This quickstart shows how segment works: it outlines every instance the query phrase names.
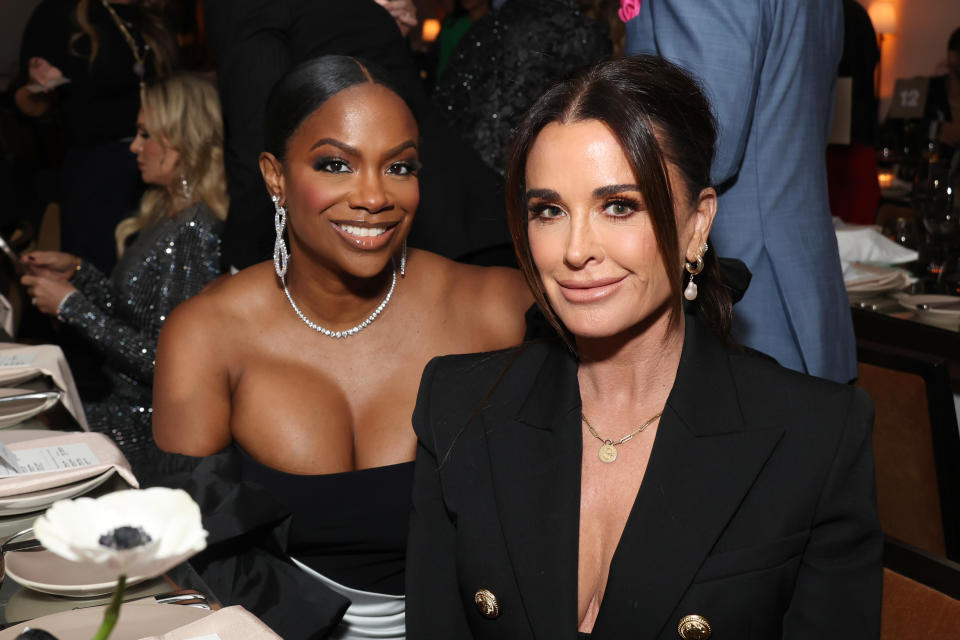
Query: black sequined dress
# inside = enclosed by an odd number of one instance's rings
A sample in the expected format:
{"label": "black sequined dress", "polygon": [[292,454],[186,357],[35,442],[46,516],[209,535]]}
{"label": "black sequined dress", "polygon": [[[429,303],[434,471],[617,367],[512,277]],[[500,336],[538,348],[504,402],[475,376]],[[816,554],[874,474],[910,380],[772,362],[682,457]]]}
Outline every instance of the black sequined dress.
{"label": "black sequined dress", "polygon": [[610,55],[612,46],[605,27],[581,14],[576,0],[510,0],[500,10],[491,12],[478,21],[458,44],[432,97],[441,114],[456,131],[475,148],[490,167],[503,175],[505,154],[511,131],[534,101],[556,78],[575,68],[598,61]]}
{"label": "black sequined dress", "polygon": [[104,400],[84,404],[90,428],[111,436],[131,463],[135,472],[144,469],[158,456],[158,450],[153,442],[151,425],[153,372],[158,335],[164,321],[175,306],[199,292],[209,282],[220,274],[220,233],[222,224],[204,203],[197,203],[142,230],[118,262],[110,278],[86,262],[71,282],[78,289],[61,304],[59,317],[103,352],[106,360],[105,374],[110,384],[110,393]]}

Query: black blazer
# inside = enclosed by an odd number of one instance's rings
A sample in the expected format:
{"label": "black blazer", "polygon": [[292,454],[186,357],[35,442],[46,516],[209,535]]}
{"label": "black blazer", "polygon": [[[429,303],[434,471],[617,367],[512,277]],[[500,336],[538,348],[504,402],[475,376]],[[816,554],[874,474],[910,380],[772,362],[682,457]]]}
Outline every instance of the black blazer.
{"label": "black blazer", "polygon": [[[785,370],[765,356],[723,346],[690,316],[680,364],[655,440],[650,462],[612,563],[605,595],[593,631],[593,639],[678,639],[677,622],[688,613],[707,617],[713,629],[711,640],[759,638],[879,638],[882,540],[877,514],[871,440],[872,405],[864,391]],[[575,359],[560,343],[542,343],[503,352],[436,358],[425,369],[413,423],[419,437],[407,569],[407,631],[410,639],[461,638],[575,640],[577,632],[577,569],[581,454],[580,402]],[[481,587],[493,592],[501,610],[496,618],[483,617],[473,598]]]}

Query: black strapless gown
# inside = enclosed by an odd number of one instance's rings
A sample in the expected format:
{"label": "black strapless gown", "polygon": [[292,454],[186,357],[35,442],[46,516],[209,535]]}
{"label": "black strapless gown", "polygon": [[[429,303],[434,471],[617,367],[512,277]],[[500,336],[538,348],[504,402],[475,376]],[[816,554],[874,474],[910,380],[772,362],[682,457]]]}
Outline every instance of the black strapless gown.
{"label": "black strapless gown", "polygon": [[291,556],[340,584],[365,591],[402,595],[404,586],[404,568],[413,475],[413,462],[348,472],[322,475],[304,475],[285,473],[262,464],[241,449],[241,479],[259,484],[292,514],[287,548]]}

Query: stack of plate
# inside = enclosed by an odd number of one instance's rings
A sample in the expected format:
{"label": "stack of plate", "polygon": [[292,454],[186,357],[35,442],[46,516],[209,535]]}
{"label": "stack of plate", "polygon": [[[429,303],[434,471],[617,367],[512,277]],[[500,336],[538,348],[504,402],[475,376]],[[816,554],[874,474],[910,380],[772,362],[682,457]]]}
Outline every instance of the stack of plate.
{"label": "stack of plate", "polygon": [[[93,476],[65,484],[14,495],[0,496],[0,536],[10,535],[23,528],[20,518],[11,520],[10,516],[42,511],[58,500],[76,497],[87,493],[109,480],[117,472],[113,466]],[[19,429],[0,432],[0,442],[4,445],[51,437],[57,432],[46,430]]]}

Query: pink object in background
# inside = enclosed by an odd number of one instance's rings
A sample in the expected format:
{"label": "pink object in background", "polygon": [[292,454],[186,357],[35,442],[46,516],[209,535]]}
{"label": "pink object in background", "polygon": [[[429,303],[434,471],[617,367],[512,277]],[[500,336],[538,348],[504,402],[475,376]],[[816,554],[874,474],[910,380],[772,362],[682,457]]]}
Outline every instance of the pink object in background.
{"label": "pink object in background", "polygon": [[619,10],[618,15],[623,22],[626,22],[635,17],[639,14],[641,5],[641,0],[621,0],[621,7]]}

